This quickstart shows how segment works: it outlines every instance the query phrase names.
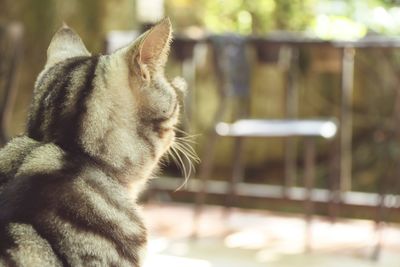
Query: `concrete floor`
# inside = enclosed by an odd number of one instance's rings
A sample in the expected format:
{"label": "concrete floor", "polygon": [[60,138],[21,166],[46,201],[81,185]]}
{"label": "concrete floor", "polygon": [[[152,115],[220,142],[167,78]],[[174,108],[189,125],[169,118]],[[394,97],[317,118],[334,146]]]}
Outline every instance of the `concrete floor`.
{"label": "concrete floor", "polygon": [[191,239],[193,211],[191,205],[173,204],[164,205],[154,204],[149,204],[144,207],[145,218],[149,227],[150,239],[147,260],[144,267],[168,266],[181,267],[256,267],[260,266],[279,267],[305,266],[310,267],[400,267],[400,225],[388,225],[383,228],[380,236],[383,243],[383,248],[378,261],[371,261],[372,251],[378,237],[372,222],[357,220],[341,220],[334,224],[329,223],[322,218],[314,218],[311,230],[313,250],[309,253],[304,253],[304,233],[305,225],[302,216],[282,214],[261,211],[235,210],[228,216],[220,207],[207,207],[199,222],[199,238],[195,240]]}

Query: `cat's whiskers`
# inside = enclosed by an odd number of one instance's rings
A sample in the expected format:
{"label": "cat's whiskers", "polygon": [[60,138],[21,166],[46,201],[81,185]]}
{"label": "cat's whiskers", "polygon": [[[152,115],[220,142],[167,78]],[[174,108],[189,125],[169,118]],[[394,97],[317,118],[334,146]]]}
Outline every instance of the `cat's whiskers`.
{"label": "cat's whiskers", "polygon": [[170,155],[167,153],[166,152],[165,156],[160,159],[159,164],[164,167],[167,167],[170,162],[170,157],[169,159]]}
{"label": "cat's whiskers", "polygon": [[188,176],[188,172],[187,171],[186,166],[181,156],[180,157],[180,152],[177,148],[176,146],[172,146],[171,149],[171,155],[174,161],[182,172],[186,180]]}
{"label": "cat's whiskers", "polygon": [[197,155],[192,145],[196,144],[195,137],[199,135],[189,135],[184,131],[180,129],[175,128],[175,131],[185,135],[183,136],[179,136],[175,138],[175,141],[168,153],[173,159],[179,168],[183,173],[185,179],[183,183],[175,190],[179,190],[185,186],[191,176],[195,171],[195,163],[199,163],[200,159]]}
{"label": "cat's whiskers", "polygon": [[195,151],[191,145],[187,143],[181,142],[176,142],[176,145],[187,158],[196,163],[198,163],[200,162],[200,158],[197,155]]}
{"label": "cat's whiskers", "polygon": [[173,127],[174,131],[179,133],[183,135],[183,136],[178,137],[178,138],[183,139],[183,138],[192,139],[192,140],[201,135],[199,134],[189,134],[185,131],[176,127]]}
{"label": "cat's whiskers", "polygon": [[194,136],[189,136],[177,137],[178,139],[188,143],[195,144],[197,144],[197,141],[195,140],[197,136],[198,135],[192,135]]}

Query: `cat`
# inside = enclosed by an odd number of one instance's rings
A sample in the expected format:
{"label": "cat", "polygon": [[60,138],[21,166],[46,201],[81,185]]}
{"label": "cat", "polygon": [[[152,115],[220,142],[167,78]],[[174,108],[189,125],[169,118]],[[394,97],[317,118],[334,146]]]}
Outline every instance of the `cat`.
{"label": "cat", "polygon": [[179,119],[180,107],[179,96],[187,89],[181,77],[170,82],[163,76],[172,37],[171,22],[167,17],[129,45],[109,55],[91,55],[80,38],[72,29],[65,25],[56,32],[47,50],[47,61],[35,84],[33,98],[28,117],[26,134],[12,139],[0,152],[0,266],[25,266],[29,267],[64,266],[142,266],[143,258],[147,240],[146,231],[136,200],[137,196],[157,168],[159,161],[175,142],[175,130]]}

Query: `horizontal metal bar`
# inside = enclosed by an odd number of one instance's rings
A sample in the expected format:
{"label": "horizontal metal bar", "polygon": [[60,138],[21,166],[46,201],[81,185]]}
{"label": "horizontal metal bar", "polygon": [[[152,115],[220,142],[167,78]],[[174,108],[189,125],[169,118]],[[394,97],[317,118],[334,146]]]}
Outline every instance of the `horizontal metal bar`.
{"label": "horizontal metal bar", "polygon": [[324,120],[310,119],[306,120],[294,119],[279,120],[265,119],[242,119],[244,120],[239,120],[233,123],[228,123],[220,122],[216,125],[215,129],[218,134],[222,136],[231,136],[254,137],[276,137],[305,136],[316,137],[331,138],[335,136],[337,131],[337,125],[336,120]]}
{"label": "horizontal metal bar", "polygon": [[[237,183],[237,195],[245,197],[267,198],[280,199],[284,199],[283,190],[283,186],[277,185],[273,185],[242,183]],[[379,206],[379,194],[374,193],[350,191],[341,194],[342,198],[342,203],[348,205],[374,207]],[[162,177],[154,180],[151,184],[152,189],[175,191],[180,187],[184,180],[179,178],[171,177]],[[228,188],[228,183],[224,181],[209,181],[206,186],[208,194],[226,195]],[[328,203],[331,198],[332,191],[325,189],[320,189],[314,188],[311,192],[311,200],[314,202]],[[294,187],[287,190],[287,198],[296,201],[304,201],[306,196],[306,190],[301,187]],[[390,208],[400,208],[400,195],[389,195],[385,195],[385,207]],[[192,179],[180,190],[195,193],[200,189],[200,180]]]}

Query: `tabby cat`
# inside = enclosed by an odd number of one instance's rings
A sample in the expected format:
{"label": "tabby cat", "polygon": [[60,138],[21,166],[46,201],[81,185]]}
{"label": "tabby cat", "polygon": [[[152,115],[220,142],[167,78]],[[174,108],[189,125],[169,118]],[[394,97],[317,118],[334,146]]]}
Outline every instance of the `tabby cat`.
{"label": "tabby cat", "polygon": [[178,97],[186,88],[180,77],[169,83],[163,75],[173,31],[169,19],[164,19],[132,43],[110,55],[92,56],[76,33],[65,25],[54,36],[48,49],[46,65],[38,77],[36,82],[25,135],[12,139],[0,152],[0,266],[25,266],[29,267],[62,266],[141,266],[146,244],[146,229],[141,219],[136,202],[136,197],[155,170],[161,158],[174,142],[180,107]]}

